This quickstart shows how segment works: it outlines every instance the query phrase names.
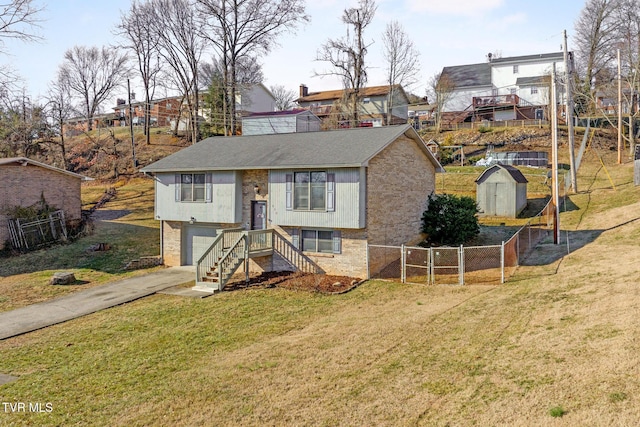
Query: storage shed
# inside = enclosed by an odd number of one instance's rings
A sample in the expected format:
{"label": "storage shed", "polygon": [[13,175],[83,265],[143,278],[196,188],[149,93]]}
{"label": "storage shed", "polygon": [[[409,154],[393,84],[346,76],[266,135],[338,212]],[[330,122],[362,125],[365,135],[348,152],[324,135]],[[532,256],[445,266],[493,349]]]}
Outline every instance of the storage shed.
{"label": "storage shed", "polygon": [[481,215],[488,216],[498,216],[511,217],[515,218],[527,205],[527,180],[524,176],[521,171],[514,167],[509,165],[496,164],[488,168],[480,175],[476,181],[476,200]]}
{"label": "storage shed", "polygon": [[307,132],[320,131],[320,119],[310,111],[302,109],[294,110],[258,113],[254,113],[242,119],[242,134],[246,136],[253,135],[278,134],[284,133]]}

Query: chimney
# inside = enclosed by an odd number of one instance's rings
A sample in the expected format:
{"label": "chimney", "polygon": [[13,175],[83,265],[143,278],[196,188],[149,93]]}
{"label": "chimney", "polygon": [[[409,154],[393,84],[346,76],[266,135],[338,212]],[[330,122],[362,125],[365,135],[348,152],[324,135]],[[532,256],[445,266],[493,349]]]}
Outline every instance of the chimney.
{"label": "chimney", "polygon": [[308,88],[305,84],[301,84],[300,87],[300,94],[299,92],[300,97],[304,97],[308,96]]}

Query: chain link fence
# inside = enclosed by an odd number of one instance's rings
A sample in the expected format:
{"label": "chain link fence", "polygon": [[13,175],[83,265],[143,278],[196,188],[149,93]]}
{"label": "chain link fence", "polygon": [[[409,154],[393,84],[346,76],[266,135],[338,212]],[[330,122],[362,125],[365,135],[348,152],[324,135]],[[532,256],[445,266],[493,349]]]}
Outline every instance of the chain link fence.
{"label": "chain link fence", "polygon": [[514,234],[507,242],[497,245],[465,247],[432,247],[368,245],[368,278],[392,280],[405,283],[435,285],[433,284],[502,284],[513,274],[521,259],[525,258],[539,243],[553,232],[553,222],[554,210],[551,200],[540,213],[529,221]]}

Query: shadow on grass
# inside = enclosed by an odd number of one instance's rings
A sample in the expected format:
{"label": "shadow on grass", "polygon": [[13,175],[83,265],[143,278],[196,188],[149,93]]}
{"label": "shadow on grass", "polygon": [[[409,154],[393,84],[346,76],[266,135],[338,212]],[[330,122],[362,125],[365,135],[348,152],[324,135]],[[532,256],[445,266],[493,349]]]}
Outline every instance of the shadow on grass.
{"label": "shadow on grass", "polygon": [[558,244],[554,244],[552,233],[534,248],[530,254],[520,261],[520,265],[525,266],[539,266],[552,264],[558,261],[570,253],[580,249],[596,240],[601,234],[607,230],[602,229],[598,230],[561,231],[560,236],[560,240]]}
{"label": "shadow on grass", "polygon": [[[104,272],[110,274],[123,274],[126,262],[145,256],[159,255],[159,233],[157,228],[106,221],[96,221],[94,233],[70,243],[54,246],[0,260],[0,277],[36,272],[44,270],[83,269],[89,269]],[[90,247],[100,243],[107,243],[111,249],[104,251],[90,251]]]}
{"label": "shadow on grass", "polygon": [[561,231],[559,243],[555,244],[551,233],[547,238],[537,245],[529,255],[524,259],[520,261],[520,265],[525,266],[538,266],[551,264],[558,261],[570,253],[580,249],[596,240],[603,233],[607,231],[611,231],[634,222],[640,220],[640,216],[606,229],[585,230],[571,231]]}

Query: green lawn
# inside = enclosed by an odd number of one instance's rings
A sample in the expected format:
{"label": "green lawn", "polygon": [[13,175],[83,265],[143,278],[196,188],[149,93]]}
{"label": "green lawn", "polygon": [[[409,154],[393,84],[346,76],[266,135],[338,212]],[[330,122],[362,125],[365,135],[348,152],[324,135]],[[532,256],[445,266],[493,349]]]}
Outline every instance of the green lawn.
{"label": "green lawn", "polygon": [[[620,166],[606,157],[607,172],[593,160],[579,174],[580,193],[570,196],[573,208],[561,214],[562,245],[545,242],[506,284],[498,286],[423,286],[371,281],[346,294],[330,296],[272,288],[223,292],[205,300],[156,295],[35,332],[0,342],[0,372],[20,377],[17,381],[0,386],[0,402],[50,403],[51,413],[0,413],[0,425],[219,426],[299,425],[304,426],[531,426],[636,425],[640,415],[640,315],[640,271],[636,265],[640,252],[640,190],[632,184],[633,168],[630,162]],[[118,275],[116,264],[102,265],[96,260],[89,269],[102,277]],[[138,226],[145,216],[128,221],[125,216],[112,224],[149,229],[152,236],[158,229]],[[140,187],[132,192],[145,196]],[[119,229],[126,236],[131,229]]]}
{"label": "green lawn", "polygon": [[[102,214],[106,214],[117,219],[106,221],[95,221],[92,233],[69,244],[64,244],[0,260],[0,312],[45,300],[132,275],[138,275],[150,271],[125,271],[124,267],[128,261],[144,256],[160,255],[158,222],[153,219],[153,182],[149,179],[136,179],[125,184],[121,183],[117,184],[117,196],[102,210]],[[98,201],[108,186],[93,184],[82,188],[83,204],[87,207]],[[55,271],[74,271],[78,283],[70,286],[51,286],[47,283]],[[110,245],[110,251],[96,252],[87,249],[97,243],[106,243]]]}

